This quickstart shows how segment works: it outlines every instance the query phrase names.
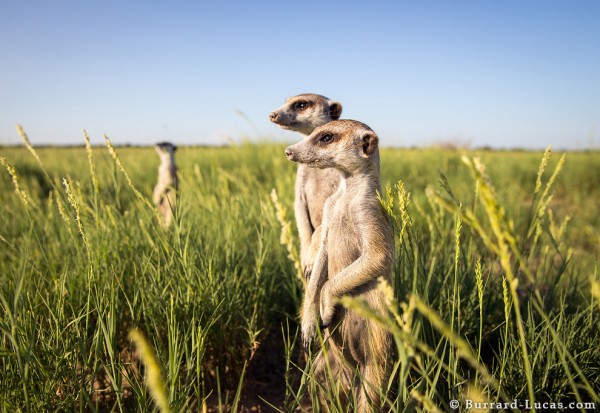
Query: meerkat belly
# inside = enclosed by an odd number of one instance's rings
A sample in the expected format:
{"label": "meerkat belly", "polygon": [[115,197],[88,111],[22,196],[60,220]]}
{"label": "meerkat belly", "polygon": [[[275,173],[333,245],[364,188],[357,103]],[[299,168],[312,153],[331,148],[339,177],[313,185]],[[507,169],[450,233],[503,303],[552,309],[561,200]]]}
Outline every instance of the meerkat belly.
{"label": "meerkat belly", "polygon": [[340,181],[340,173],[334,169],[326,169],[310,168],[306,167],[304,172],[306,179],[304,189],[311,223],[314,229],[321,225],[323,217],[323,207],[326,201],[336,190]]}

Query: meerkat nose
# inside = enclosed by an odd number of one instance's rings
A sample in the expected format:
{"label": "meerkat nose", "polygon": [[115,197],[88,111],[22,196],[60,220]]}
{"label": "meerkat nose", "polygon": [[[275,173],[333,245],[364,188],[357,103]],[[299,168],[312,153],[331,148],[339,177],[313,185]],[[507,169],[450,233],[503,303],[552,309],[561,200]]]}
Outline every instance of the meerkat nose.
{"label": "meerkat nose", "polygon": [[278,116],[279,115],[275,112],[271,112],[269,115],[269,119],[273,122],[277,120]]}
{"label": "meerkat nose", "polygon": [[287,149],[286,147],[285,153],[287,158],[291,160],[292,160],[292,159],[294,152],[288,147]]}

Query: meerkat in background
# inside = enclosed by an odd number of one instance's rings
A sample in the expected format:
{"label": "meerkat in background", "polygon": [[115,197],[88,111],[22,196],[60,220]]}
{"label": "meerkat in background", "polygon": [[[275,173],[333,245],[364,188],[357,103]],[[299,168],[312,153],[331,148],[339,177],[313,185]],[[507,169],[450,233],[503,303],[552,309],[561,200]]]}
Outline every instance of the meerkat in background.
{"label": "meerkat in background", "polygon": [[[357,401],[355,408],[357,412],[378,411],[380,390],[385,388],[389,375],[392,339],[389,333],[377,323],[336,305],[336,299],[345,295],[363,298],[375,311],[386,312],[384,295],[377,287],[379,277],[391,282],[395,251],[392,225],[377,196],[380,184],[378,137],[366,124],[350,120],[337,120],[317,128],[308,138],[287,148],[285,152],[288,159],[309,167],[337,169],[341,175],[341,181],[337,190],[325,203],[319,250],[309,279],[302,310],[302,334],[306,345],[314,339],[318,322],[325,330],[327,351],[320,350],[313,365],[315,375],[320,383],[327,383],[330,372],[342,383],[346,398],[353,391]],[[320,394],[321,403],[325,403],[324,395]],[[362,381],[357,380],[357,370]]]}
{"label": "meerkat in background", "polygon": [[[295,189],[295,201],[294,205],[296,221],[300,240],[300,257],[303,272],[307,278],[313,266],[317,250],[323,213],[323,206],[328,197],[334,193],[340,181],[340,173],[334,169],[318,169],[299,165],[297,175]],[[289,98],[283,106],[270,113],[269,119],[282,128],[299,132],[307,137],[319,126],[340,118],[342,110],[342,105],[323,96],[315,94],[301,94]]]}
{"label": "meerkat in background", "polygon": [[153,200],[164,219],[165,226],[169,226],[172,220],[174,210],[176,201],[176,193],[178,186],[177,168],[175,162],[175,156],[176,146],[168,142],[163,142],[155,144],[155,149],[161,160],[158,170],[158,181],[153,193]]}

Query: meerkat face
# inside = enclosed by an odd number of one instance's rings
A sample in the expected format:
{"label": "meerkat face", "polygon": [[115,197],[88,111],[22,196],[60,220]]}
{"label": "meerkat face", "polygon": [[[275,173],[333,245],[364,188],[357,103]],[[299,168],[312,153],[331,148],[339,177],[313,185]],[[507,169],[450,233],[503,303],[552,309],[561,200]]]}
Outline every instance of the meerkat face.
{"label": "meerkat face", "polygon": [[310,136],[297,144],[290,146],[285,150],[286,156],[289,160],[301,163],[311,167],[324,168],[336,168],[351,173],[372,162],[378,151],[378,138],[374,131],[366,125],[360,122],[351,120],[337,120],[316,128]]}
{"label": "meerkat face", "polygon": [[314,94],[302,94],[289,98],[284,105],[269,114],[269,120],[284,129],[296,131],[308,135],[313,132],[315,128],[333,120],[337,120],[341,116],[342,108],[340,103],[329,99],[323,96]]}
{"label": "meerkat face", "polygon": [[160,156],[167,155],[173,156],[177,148],[176,146],[168,142],[160,142],[156,144],[155,145],[155,149]]}

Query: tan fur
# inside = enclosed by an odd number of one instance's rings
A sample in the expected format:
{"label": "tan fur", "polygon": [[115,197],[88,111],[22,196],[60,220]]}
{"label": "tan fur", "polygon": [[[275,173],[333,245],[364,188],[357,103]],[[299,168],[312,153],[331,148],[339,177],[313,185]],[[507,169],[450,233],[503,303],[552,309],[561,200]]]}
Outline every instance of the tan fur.
{"label": "tan fur", "polygon": [[174,154],[177,148],[172,144],[164,142],[155,145],[155,148],[160,157],[161,161],[158,170],[158,181],[153,193],[153,200],[164,219],[164,225],[168,226],[171,224],[176,203],[176,193],[178,186],[177,168],[175,163]]}
{"label": "tan fur", "polygon": [[379,408],[379,393],[388,381],[391,350],[391,335],[377,323],[336,305],[337,298],[347,295],[362,298],[376,311],[385,312],[385,298],[377,286],[379,276],[391,283],[394,258],[394,243],[392,226],[376,195],[380,189],[378,137],[368,126],[356,121],[338,119],[318,128],[306,139],[286,149],[288,159],[313,167],[338,169],[343,177],[338,189],[325,203],[320,246],[307,288],[302,311],[302,332],[304,341],[308,344],[315,338],[317,322],[325,328],[326,345],[314,362],[314,372],[320,382],[327,383],[330,372],[338,376],[334,382],[342,387],[341,398],[346,400],[353,391],[357,400],[356,411],[365,412]]}
{"label": "tan fur", "polygon": [[[301,243],[300,248],[301,263],[304,274],[308,275],[313,266],[320,237],[312,237],[321,224],[323,216],[323,207],[327,198],[335,192],[340,180],[339,172],[334,169],[316,169],[299,165],[297,175],[295,190],[295,201],[294,206],[297,226]],[[323,125],[333,120],[339,119],[342,109],[341,104],[318,94],[301,94],[287,99],[286,103],[269,115],[270,120],[285,129],[297,131],[306,136],[310,135],[316,127]]]}

